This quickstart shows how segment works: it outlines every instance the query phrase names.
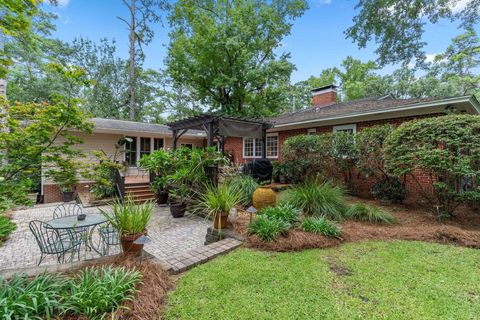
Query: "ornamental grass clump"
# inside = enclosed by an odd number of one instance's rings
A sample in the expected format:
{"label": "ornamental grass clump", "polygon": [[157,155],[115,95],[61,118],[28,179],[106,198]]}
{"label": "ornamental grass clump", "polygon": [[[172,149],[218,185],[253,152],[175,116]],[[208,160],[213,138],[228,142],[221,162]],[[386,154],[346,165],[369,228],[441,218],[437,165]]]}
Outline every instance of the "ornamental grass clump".
{"label": "ornamental grass clump", "polygon": [[292,225],[296,223],[301,215],[301,211],[291,204],[286,202],[283,202],[276,206],[272,207],[265,208],[259,211],[259,215],[267,216],[267,217],[275,219],[279,219],[284,221]]}
{"label": "ornamental grass clump", "polygon": [[333,222],[322,217],[312,217],[310,218],[306,218],[302,223],[301,227],[304,231],[314,233],[321,234],[325,236],[331,237],[340,238],[341,234],[340,228]]}
{"label": "ornamental grass clump", "polygon": [[100,268],[86,268],[76,277],[69,282],[67,301],[67,312],[76,315],[84,315],[91,319],[100,319],[104,318],[105,314],[110,313],[121,307],[122,303],[132,300],[136,292],[135,286],[141,279],[141,274],[137,271],[133,270],[129,270],[123,267],[116,267],[109,266]]}
{"label": "ornamental grass clump", "polygon": [[266,242],[275,240],[278,235],[286,235],[291,227],[291,225],[287,222],[277,218],[272,218],[265,215],[258,215],[256,219],[249,225],[248,230],[249,234],[254,234],[258,236],[261,240]]}
{"label": "ornamental grass clump", "polygon": [[245,175],[241,174],[233,177],[227,180],[227,184],[229,185],[231,189],[237,191],[240,195],[240,204],[245,207],[247,207],[252,204],[253,194],[259,186],[258,182],[250,175]]}
{"label": "ornamental grass clump", "polygon": [[344,218],[348,208],[346,202],[343,189],[330,183],[317,184],[314,180],[305,184],[296,186],[289,190],[285,196],[284,200],[296,207],[302,210],[304,214],[308,216],[323,217],[338,221]]}
{"label": "ornamental grass clump", "polygon": [[137,204],[130,197],[126,197],[123,203],[118,200],[116,200],[112,206],[112,213],[99,209],[102,213],[112,225],[115,228],[123,235],[133,235],[140,234],[144,232],[151,218],[154,207],[153,202],[146,202],[142,204]]}
{"label": "ornamental grass clump", "polygon": [[13,279],[8,281],[0,279],[0,319],[52,319],[57,315],[65,311],[64,299],[62,294],[66,285],[66,280],[55,275],[42,274],[30,280],[27,275],[14,275]]}
{"label": "ornamental grass clump", "polygon": [[351,219],[356,220],[373,223],[380,223],[393,224],[397,223],[396,218],[387,212],[377,207],[363,204],[353,204],[347,212],[347,216]]}

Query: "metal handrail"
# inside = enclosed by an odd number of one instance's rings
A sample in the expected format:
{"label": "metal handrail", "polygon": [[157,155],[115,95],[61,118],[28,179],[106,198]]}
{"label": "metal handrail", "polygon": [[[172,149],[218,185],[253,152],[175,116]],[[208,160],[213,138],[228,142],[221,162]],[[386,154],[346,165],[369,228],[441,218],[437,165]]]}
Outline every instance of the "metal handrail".
{"label": "metal handrail", "polygon": [[116,187],[116,191],[117,195],[121,202],[123,202],[125,194],[125,177],[121,175],[121,174],[120,170],[116,169],[115,171],[114,169],[114,182]]}

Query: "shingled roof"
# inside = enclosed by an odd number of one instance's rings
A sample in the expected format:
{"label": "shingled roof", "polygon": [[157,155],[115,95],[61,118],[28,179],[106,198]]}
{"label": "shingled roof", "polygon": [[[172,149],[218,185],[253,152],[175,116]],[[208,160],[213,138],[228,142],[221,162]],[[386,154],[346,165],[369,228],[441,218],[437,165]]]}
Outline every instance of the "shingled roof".
{"label": "shingled roof", "polygon": [[405,99],[394,99],[389,96],[379,97],[362,99],[338,103],[333,103],[329,105],[316,106],[281,115],[271,119],[276,124],[287,124],[302,121],[322,119],[337,116],[348,116],[365,112],[374,111],[378,111],[415,104],[444,99],[439,97],[431,98]]}
{"label": "shingled roof", "polygon": [[[167,134],[171,135],[172,131],[165,125],[132,121],[120,120],[115,119],[97,118],[92,119],[95,125],[95,129],[98,129],[131,132],[143,132],[154,133]],[[184,135],[191,136],[205,136],[205,132],[198,130],[188,130]]]}

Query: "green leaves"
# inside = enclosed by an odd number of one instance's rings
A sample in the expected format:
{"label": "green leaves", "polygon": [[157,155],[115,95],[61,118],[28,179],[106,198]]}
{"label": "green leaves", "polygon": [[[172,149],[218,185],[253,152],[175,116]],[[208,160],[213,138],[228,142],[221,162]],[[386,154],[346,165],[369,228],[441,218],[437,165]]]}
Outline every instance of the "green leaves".
{"label": "green leaves", "polygon": [[228,1],[213,1],[181,0],[176,3],[169,19],[172,30],[170,34],[169,55],[166,61],[169,73],[175,82],[186,84],[200,101],[210,106],[212,110],[231,115],[248,116],[265,116],[273,114],[280,107],[279,97],[282,97],[278,89],[282,84],[288,84],[293,65],[289,61],[288,53],[277,56],[276,52],[280,47],[282,38],[290,33],[292,21],[303,14],[308,5],[305,0],[276,1],[268,2],[254,0]]}
{"label": "green leaves", "polygon": [[[427,180],[418,185],[424,189],[422,194],[429,201],[435,211],[437,206],[444,216],[452,215],[460,199],[475,198],[479,192],[477,180],[480,174],[480,117],[468,115],[449,115],[445,116],[413,121],[405,123],[395,130],[386,140],[385,157],[385,165],[387,170],[397,176],[408,175],[413,179],[417,179],[416,175],[421,174],[427,177]],[[471,181],[470,186],[465,185],[467,179]],[[433,188],[433,194],[426,189],[430,187]]]}

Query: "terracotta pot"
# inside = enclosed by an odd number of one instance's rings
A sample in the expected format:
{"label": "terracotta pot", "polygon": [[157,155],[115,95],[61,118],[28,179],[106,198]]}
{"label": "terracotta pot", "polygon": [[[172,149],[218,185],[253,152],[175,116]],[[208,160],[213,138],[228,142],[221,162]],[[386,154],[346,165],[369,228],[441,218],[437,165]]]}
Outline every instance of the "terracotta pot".
{"label": "terracotta pot", "polygon": [[162,205],[162,204],[166,204],[168,200],[169,195],[167,191],[159,191],[161,192],[157,192],[156,195],[157,204]]}
{"label": "terracotta pot", "polygon": [[180,218],[184,216],[186,209],[186,204],[184,203],[171,203],[170,206],[170,211],[173,217],[176,218]]}
{"label": "terracotta pot", "polygon": [[120,237],[120,241],[123,251],[123,252],[131,254],[137,256],[139,256],[142,250],[144,245],[142,244],[135,244],[134,241],[138,239],[140,236],[145,235],[147,234],[147,230],[143,232],[138,234],[128,235],[123,235]]}
{"label": "terracotta pot", "polygon": [[274,206],[276,203],[276,195],[274,191],[269,187],[271,186],[259,186],[261,187],[257,188],[253,194],[253,206],[258,210],[262,209],[263,208]]}
{"label": "terracotta pot", "polygon": [[228,218],[228,214],[224,215],[216,215],[214,219],[213,220],[214,228],[217,229],[225,229],[227,226]]}
{"label": "terracotta pot", "polygon": [[63,200],[65,202],[69,202],[73,200],[73,198],[74,192],[72,191],[68,191],[70,192],[62,192]]}

